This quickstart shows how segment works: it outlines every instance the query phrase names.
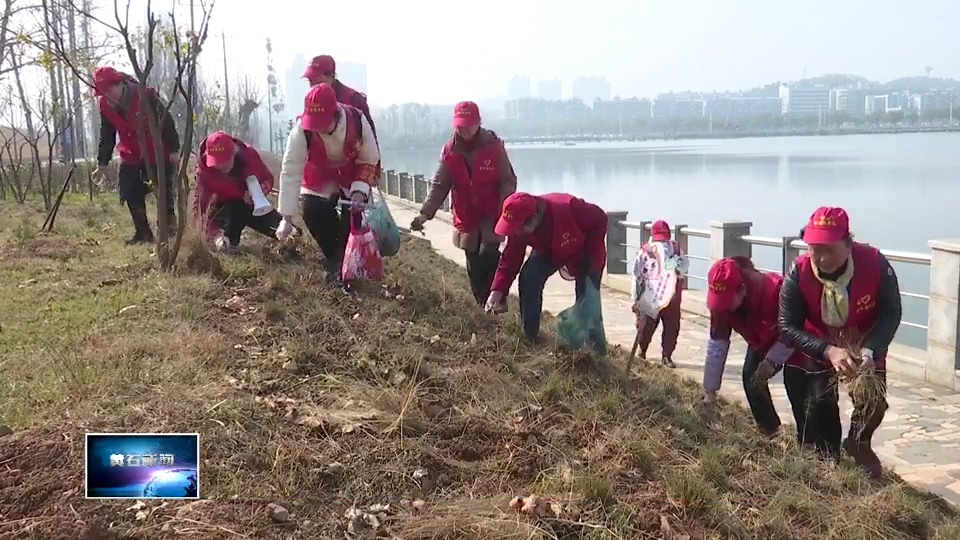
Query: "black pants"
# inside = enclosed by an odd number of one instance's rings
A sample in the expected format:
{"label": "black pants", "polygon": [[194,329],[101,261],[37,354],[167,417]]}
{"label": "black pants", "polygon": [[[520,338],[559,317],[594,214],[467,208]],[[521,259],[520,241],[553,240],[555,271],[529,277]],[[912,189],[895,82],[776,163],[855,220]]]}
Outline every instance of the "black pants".
{"label": "black pants", "polygon": [[490,289],[498,266],[501,254],[499,248],[499,244],[489,244],[479,243],[477,252],[466,251],[466,267],[472,294],[479,305],[484,305],[490,293]]}
{"label": "black pants", "polygon": [[[121,202],[126,203],[136,230],[136,236],[141,238],[152,235],[146,213],[146,196],[153,192],[156,182],[156,169],[142,164],[121,163],[118,172],[118,189]],[[167,213],[171,218],[171,225],[174,224],[173,218],[175,214],[175,192],[173,180],[174,165],[168,163],[164,172],[164,181],[166,186]]]}
{"label": "black pants", "polygon": [[[528,338],[535,339],[539,337],[542,309],[544,288],[548,279],[560,269],[548,259],[532,250],[529,256],[523,264],[519,273],[518,287],[521,321],[524,333]],[[586,291],[587,279],[599,285],[599,276],[593,275],[576,277],[575,284],[575,298],[579,301]]]}
{"label": "black pants", "polygon": [[329,197],[323,197],[312,195],[301,195],[302,218],[308,230],[317,243],[324,256],[328,269],[338,269],[343,259],[350,228],[351,213],[349,207],[342,207],[338,206],[339,192]]}
{"label": "black pants", "polygon": [[[801,444],[812,445],[822,456],[834,459],[839,459],[843,435],[839,407],[839,393],[836,373],[832,368],[807,358],[804,366],[788,366],[784,373],[784,382],[797,426],[798,440]],[[858,445],[870,445],[874,433],[881,423],[888,406],[885,399],[878,408],[868,411],[862,403],[854,402],[848,438]],[[877,374],[883,385],[884,396],[886,392],[886,378],[885,371],[878,369]]]}
{"label": "black pants", "polygon": [[213,210],[214,214],[213,218],[217,220],[231,246],[239,245],[241,234],[245,227],[249,227],[266,236],[274,238],[281,219],[280,214],[275,210],[257,217],[252,214],[253,206],[242,200],[233,200],[217,205]]}
{"label": "black pants", "polygon": [[773,402],[768,383],[756,384],[753,379],[755,373],[764,359],[764,355],[752,348],[747,348],[742,373],[743,387],[751,412],[761,431],[767,434],[773,434],[780,428],[781,422]]}

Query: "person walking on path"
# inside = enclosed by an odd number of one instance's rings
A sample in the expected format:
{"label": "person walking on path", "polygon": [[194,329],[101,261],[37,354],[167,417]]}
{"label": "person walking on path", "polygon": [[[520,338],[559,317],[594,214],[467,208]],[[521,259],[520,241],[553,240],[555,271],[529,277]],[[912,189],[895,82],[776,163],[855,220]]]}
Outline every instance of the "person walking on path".
{"label": "person walking on path", "polygon": [[[672,239],[669,225],[664,220],[659,220],[652,224],[651,237],[648,243],[641,247],[634,265],[634,312],[638,318],[637,328],[639,333],[639,357],[646,360],[646,353],[657,328],[662,321],[663,328],[661,336],[662,365],[675,369],[672,356],[676,348],[680,333],[682,292],[688,268],[688,260],[677,241]],[[673,290],[663,291],[657,296],[666,296],[670,299],[655,317],[640,310],[638,301],[645,287],[652,288],[661,282],[670,283]],[[666,275],[670,273],[676,274],[676,279]]]}
{"label": "person walking on path", "polygon": [[[360,220],[358,208],[368,202],[372,186],[376,184],[375,169],[380,158],[370,125],[357,108],[337,103],[335,91],[330,85],[322,83],[311,88],[305,98],[304,111],[289,134],[282,161],[278,202],[278,210],[282,218],[276,233],[278,240],[285,241],[294,231],[292,217],[298,206],[298,202],[302,203],[302,217],[307,229],[316,241],[324,256],[323,263],[327,282],[341,284],[346,292],[351,292],[351,283],[342,283],[341,270],[351,223],[350,218]],[[341,208],[340,197],[349,197],[349,207]]]}
{"label": "person walking on path", "polygon": [[[872,436],[881,423],[887,408],[885,363],[888,351],[902,319],[901,297],[897,276],[889,261],[874,247],[854,241],[850,231],[848,214],[843,208],[821,207],[813,213],[802,233],[803,241],[809,245],[808,252],[798,258],[782,285],[779,301],[779,328],[785,342],[805,354],[802,369],[787,369],[784,380],[790,399],[807,413],[797,427],[805,443],[810,441],[823,456],[838,460],[842,447],[871,477],[879,477],[883,467],[872,447]],[[854,402],[849,433],[841,445],[842,429],[839,409],[838,376],[853,377],[860,371],[874,371],[880,385],[878,403]]]}
{"label": "person walking on path", "polygon": [[[154,180],[160,176],[158,169],[162,169],[162,181],[165,182],[168,223],[171,233],[175,228],[175,191],[173,179],[175,164],[179,160],[180,140],[172,116],[166,113],[158,95],[153,88],[147,88],[145,96],[141,94],[137,79],[104,65],[96,70],[93,77],[94,89],[101,115],[101,124],[98,148],[97,167],[93,174],[95,180],[101,181],[105,174],[115,148],[119,152],[118,188],[120,200],[127,205],[135,230],[128,244],[153,243],[154,237],[146,211],[146,196],[154,190]],[[160,130],[163,166],[158,168],[153,136],[141,106],[143,99],[156,116]]]}
{"label": "person walking on path", "polygon": [[[547,279],[557,272],[574,280],[577,300],[585,294],[588,279],[598,290],[607,255],[605,240],[608,222],[606,211],[598,206],[569,194],[555,193],[536,196],[528,193],[518,192],[507,197],[494,230],[496,234],[506,237],[506,245],[495,274],[491,290],[485,306],[488,312],[503,312],[504,298],[519,273],[519,287],[520,315],[525,336],[531,341],[538,343],[543,300],[543,292]],[[532,248],[530,254],[524,261],[528,247]]]}
{"label": "person walking on path", "polygon": [[254,206],[248,186],[248,179],[256,181],[265,195],[273,189],[275,180],[256,149],[221,130],[212,134],[201,143],[196,169],[196,193],[194,208],[195,215],[201,219],[208,237],[214,241],[218,250],[232,252],[238,247],[243,229],[249,227],[273,239],[282,218],[274,208],[262,215],[254,215]]}
{"label": "person walking on path", "polygon": [[[449,193],[453,217],[453,244],[465,252],[467,272],[472,293],[478,305],[483,306],[488,297],[501,254],[499,249],[504,238],[494,232],[494,225],[499,217],[503,201],[517,189],[517,178],[507,154],[504,143],[495,133],[482,127],[479,108],[474,102],[461,102],[454,107],[452,136],[443,147],[439,164],[426,199],[411,225],[411,230],[422,230],[424,223],[434,218]],[[504,297],[501,309],[507,305]]]}
{"label": "person walking on path", "polygon": [[[781,274],[758,271],[750,259],[743,257],[728,257],[714,263],[708,273],[707,306],[710,312],[710,330],[703,377],[704,402],[711,406],[716,404],[716,396],[721,386],[732,333],[737,332],[748,344],[742,372],[743,386],[751,412],[761,433],[772,438],[780,429],[781,421],[775,408],[768,384],[769,379],[782,369],[785,363],[802,355],[780,341],[778,322],[779,297],[783,278]],[[794,407],[793,412],[799,427],[804,411]]]}

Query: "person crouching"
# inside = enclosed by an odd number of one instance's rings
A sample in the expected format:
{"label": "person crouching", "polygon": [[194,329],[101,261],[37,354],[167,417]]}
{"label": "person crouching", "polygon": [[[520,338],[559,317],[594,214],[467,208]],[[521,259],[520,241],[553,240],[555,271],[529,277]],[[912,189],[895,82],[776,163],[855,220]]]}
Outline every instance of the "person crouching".
{"label": "person crouching", "polygon": [[239,244],[242,231],[247,227],[273,239],[282,218],[275,209],[260,215],[255,215],[253,201],[247,184],[251,178],[257,182],[265,195],[274,188],[274,178],[259,154],[254,148],[222,131],[218,131],[206,138],[200,145],[200,153],[196,169],[196,194],[194,211],[203,221],[207,233],[219,251],[234,252]]}
{"label": "person crouching", "polygon": [[[338,104],[335,91],[330,85],[322,83],[311,88],[305,97],[303,114],[299,116],[288,137],[281,167],[278,211],[283,217],[277,229],[277,238],[283,241],[293,232],[292,217],[298,206],[298,194],[302,205],[302,219],[324,255],[323,263],[327,284],[340,283],[348,293],[352,284],[342,282],[341,269],[351,222],[351,210],[357,210],[368,201],[371,189],[377,182],[375,175],[379,153],[370,125],[359,111],[350,105]],[[342,196],[349,198],[350,205],[341,208],[340,200]],[[360,212],[353,212],[355,219],[360,219]]]}
{"label": "person crouching", "polygon": [[[742,371],[743,388],[752,414],[761,433],[772,438],[779,430],[781,423],[770,393],[768,381],[788,363],[794,364],[802,354],[781,342],[778,326],[779,296],[784,277],[780,274],[757,270],[750,259],[743,257],[728,257],[714,263],[708,273],[707,306],[710,312],[710,329],[703,378],[704,402],[709,405],[716,405],[716,395],[720,388],[733,332],[739,333],[748,344]],[[804,411],[797,408],[795,401],[790,401],[798,427]]]}

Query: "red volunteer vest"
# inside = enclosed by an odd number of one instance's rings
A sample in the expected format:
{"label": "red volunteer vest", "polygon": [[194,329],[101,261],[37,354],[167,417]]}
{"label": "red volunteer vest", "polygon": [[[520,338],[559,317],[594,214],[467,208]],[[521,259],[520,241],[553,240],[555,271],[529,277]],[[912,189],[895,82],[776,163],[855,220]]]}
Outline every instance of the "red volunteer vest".
{"label": "red volunteer vest", "polygon": [[333,184],[348,190],[354,181],[360,180],[360,171],[356,161],[361,143],[361,136],[360,111],[348,105],[340,104],[344,117],[342,121],[346,121],[343,154],[343,162],[339,164],[331,164],[328,157],[324,143],[318,134],[305,132],[305,136],[309,138],[307,160],[305,165],[302,183],[302,187],[316,193],[322,193]]}
{"label": "red volunteer vest", "polygon": [[[806,254],[798,258],[796,262],[799,279],[799,287],[805,298],[808,316],[804,328],[811,333],[828,341],[836,346],[841,346],[843,334],[851,333],[862,339],[869,336],[878,318],[877,299],[882,279],[878,250],[866,244],[854,243],[852,253],[854,268],[854,275],[848,287],[849,303],[849,314],[845,325],[840,328],[830,327],[823,322],[821,312],[821,303],[822,285],[813,273],[810,257]],[[882,366],[886,358],[875,358],[877,366]]]}
{"label": "red volunteer vest", "polygon": [[501,172],[498,167],[499,157],[503,143],[499,138],[472,151],[472,168],[468,169],[465,157],[453,150],[453,138],[443,148],[441,160],[450,175],[451,181],[451,203],[454,226],[460,232],[469,233],[478,230],[482,221],[486,219],[496,220],[501,210],[500,188]]}
{"label": "red volunteer vest", "polygon": [[747,295],[744,300],[746,308],[743,313],[727,311],[713,314],[740,335],[752,349],[763,352],[769,350],[779,339],[778,319],[779,299],[780,290],[784,279],[782,275],[774,273],[761,272],[755,282],[748,284]]}
{"label": "red volunteer vest", "polygon": [[[586,243],[586,236],[578,223],[572,210],[571,203],[579,198],[563,193],[552,193],[538,196],[546,203],[546,211],[549,215],[552,228],[549,238],[544,238],[542,234],[538,235],[536,230],[533,234],[525,235],[525,241],[533,250],[546,257],[559,268],[564,269],[571,277],[576,277],[582,274],[580,266],[585,255]],[[596,268],[604,268],[606,261],[605,250],[601,261],[593,261]]]}
{"label": "red volunteer vest", "polygon": [[[336,95],[339,103],[353,107],[358,108],[355,104],[355,96],[361,96],[364,101],[364,110],[359,111],[367,118],[379,150],[379,144],[376,140],[376,129],[373,123],[372,114],[370,116],[369,107],[366,103],[366,95],[350,87],[345,85],[341,82],[335,86]],[[374,186],[379,184],[381,173],[381,161],[378,161],[374,173],[375,181],[370,184]]]}
{"label": "red volunteer vest", "polygon": [[[121,162],[132,164],[143,164],[145,159],[147,163],[156,164],[156,158],[153,139],[148,126],[148,119],[143,117],[140,108],[141,97],[138,86],[131,86],[133,94],[126,115],[122,115],[103,95],[99,97],[99,106],[101,113],[116,127],[118,140],[117,149]],[[144,153],[140,145],[138,131],[144,132],[147,149]],[[170,154],[169,150],[164,146],[163,152],[164,156]],[[154,93],[153,89],[148,88],[148,92]]]}

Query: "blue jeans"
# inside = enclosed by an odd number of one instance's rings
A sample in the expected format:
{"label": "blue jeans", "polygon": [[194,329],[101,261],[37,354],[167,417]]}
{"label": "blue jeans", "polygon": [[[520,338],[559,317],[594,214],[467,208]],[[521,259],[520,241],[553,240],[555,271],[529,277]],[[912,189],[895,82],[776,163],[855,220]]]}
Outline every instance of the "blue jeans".
{"label": "blue jeans", "polygon": [[[535,339],[539,336],[543,299],[543,292],[546,281],[560,269],[544,256],[533,250],[520,269],[518,281],[520,314],[523,330],[526,336],[531,339]],[[576,277],[575,286],[576,300],[580,299],[584,292],[588,276]]]}

